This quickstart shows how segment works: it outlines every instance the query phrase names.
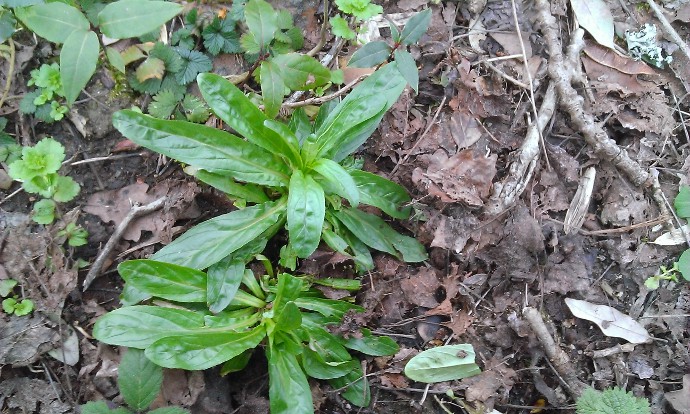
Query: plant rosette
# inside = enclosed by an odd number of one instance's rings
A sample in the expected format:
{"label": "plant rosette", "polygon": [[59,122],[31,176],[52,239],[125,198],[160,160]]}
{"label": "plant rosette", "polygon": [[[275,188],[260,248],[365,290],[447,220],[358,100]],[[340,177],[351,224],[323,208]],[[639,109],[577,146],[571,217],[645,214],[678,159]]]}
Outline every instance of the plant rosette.
{"label": "plant rosette", "polygon": [[[225,260],[211,267],[207,272],[163,262],[148,260],[133,260],[122,263],[118,269],[126,284],[125,289],[134,289],[141,293],[143,300],[153,297],[165,306],[137,305],[120,308],[105,315],[96,322],[93,333],[98,340],[106,343],[145,350],[146,357],[160,366],[190,370],[202,370],[221,364],[221,374],[244,369],[255,347],[263,347],[268,358],[270,413],[313,413],[313,401],[307,377],[326,380],[336,389],[341,389],[343,397],[358,406],[367,406],[370,400],[369,386],[358,359],[349,354],[352,350],[374,356],[393,355],[399,348],[391,338],[374,336],[367,328],[352,332],[346,337],[332,332],[327,326],[340,323],[347,312],[362,312],[363,308],[342,300],[328,300],[312,285],[319,284],[337,288],[359,289],[359,281],[343,279],[315,279],[282,273],[275,277],[265,276],[258,280],[251,270],[246,269],[243,261]],[[211,312],[219,298],[228,305]]]}
{"label": "plant rosette", "polygon": [[281,251],[281,263],[294,269],[296,258],[306,258],[316,250],[322,240],[334,250],[352,257],[360,270],[373,268],[373,262],[369,249],[385,252],[409,262],[418,262],[428,259],[424,247],[414,238],[400,234],[380,217],[357,209],[360,203],[376,207],[391,217],[405,219],[411,211],[409,194],[399,185],[376,175],[355,168],[350,155],[374,132],[386,112],[396,101],[407,84],[394,61],[365,79],[341,102],[332,101],[321,107],[315,121],[311,121],[303,110],[294,111],[288,123],[270,119],[232,83],[215,74],[200,74],[197,80],[202,95],[213,112],[231,128],[244,138],[213,128],[182,121],[161,120],[130,110],[116,112],[113,125],[125,136],[136,143],[190,165],[187,170],[200,180],[228,194],[239,206],[250,205],[199,224],[156,253],[153,259],[202,270],[234,254],[251,243],[265,245],[283,226],[287,227],[289,242]]}

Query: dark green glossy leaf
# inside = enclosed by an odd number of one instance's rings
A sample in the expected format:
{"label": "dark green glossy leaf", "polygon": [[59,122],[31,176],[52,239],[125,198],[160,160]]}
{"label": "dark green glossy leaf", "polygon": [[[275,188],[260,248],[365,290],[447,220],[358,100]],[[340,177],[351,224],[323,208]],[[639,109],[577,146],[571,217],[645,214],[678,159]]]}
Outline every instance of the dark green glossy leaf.
{"label": "dark green glossy leaf", "polygon": [[278,277],[278,281],[275,298],[273,301],[273,309],[276,315],[279,315],[286,304],[298,298],[303,286],[302,280],[287,273],[281,273]]}
{"label": "dark green glossy leaf", "polygon": [[288,125],[290,129],[293,133],[298,139],[298,147],[300,147],[303,142],[312,132],[312,125],[303,107],[299,107],[293,112]]}
{"label": "dark green glossy leaf", "polygon": [[178,302],[206,302],[206,294],[207,277],[205,273],[191,268],[154,260],[130,260],[121,263],[118,267],[119,273],[126,282],[141,292],[148,295]]}
{"label": "dark green glossy leaf", "polygon": [[400,42],[401,35],[400,31],[394,22],[388,16],[384,16],[388,22],[389,24],[389,28],[391,32],[391,38],[395,44]]}
{"label": "dark green glossy leaf", "polygon": [[275,347],[269,350],[268,354],[269,378],[269,392],[270,410],[271,414],[310,414],[314,412],[314,409],[310,387],[306,377],[294,355],[280,348]]}
{"label": "dark green glossy leaf", "polygon": [[17,23],[13,15],[9,10],[5,9],[0,9],[0,43],[4,43],[8,38],[10,38],[16,29]]}
{"label": "dark green glossy leaf", "polygon": [[392,50],[388,44],[383,41],[374,41],[366,44],[354,53],[348,63],[348,67],[359,68],[372,68],[386,61],[390,55]]}
{"label": "dark green glossy leaf", "polygon": [[217,313],[226,308],[235,296],[242,282],[245,270],[245,264],[244,260],[231,257],[228,257],[210,266],[207,272],[208,281],[207,286],[207,303],[211,312]]}
{"label": "dark green glossy leaf", "polygon": [[278,29],[277,14],[270,4],[263,0],[250,0],[246,5],[244,11],[245,20],[248,28],[254,36],[255,40],[263,50],[267,47],[274,38],[275,34]]}
{"label": "dark green glossy leaf", "polygon": [[341,166],[337,163],[331,160],[324,158],[320,158],[312,166],[313,170],[317,172],[326,179],[335,193],[348,200],[351,206],[356,207],[360,201],[360,194],[356,184],[352,176]]}
{"label": "dark green glossy leaf", "polygon": [[120,0],[109,4],[98,14],[99,28],[102,33],[111,38],[116,39],[120,39],[138,37],[154,31],[181,12],[183,9],[182,5],[173,2],[146,0]]}
{"label": "dark green glossy leaf", "polygon": [[296,53],[287,53],[274,56],[271,60],[276,66],[286,86],[292,90],[306,90],[325,85],[331,80],[331,72],[313,57],[304,54]]}
{"label": "dark green glossy leaf", "polygon": [[210,328],[224,328],[238,331],[250,327],[255,323],[259,321],[261,316],[255,308],[248,307],[229,311],[225,310],[213,315],[205,315],[204,317],[205,325]]}
{"label": "dark green glossy leaf", "polygon": [[118,370],[118,376],[117,381],[120,393],[129,407],[139,412],[146,410],[157,396],[159,393],[163,378],[162,368],[151,361],[145,356],[144,351],[138,349],[130,348],[124,355],[121,360]]}
{"label": "dark green glossy leaf", "polygon": [[[261,203],[270,201],[260,186],[251,183],[245,184],[241,184],[236,182],[230,177],[224,174],[213,173],[202,169],[194,169],[192,173],[199,180],[227,194],[232,198],[245,200],[251,203]],[[187,168],[185,171],[189,171]]]}
{"label": "dark green glossy leaf", "polygon": [[351,360],[342,362],[326,362],[320,354],[308,348],[304,348],[301,359],[304,370],[309,377],[325,380],[341,377],[352,371],[359,362],[355,360]]}
{"label": "dark green glossy leaf", "polygon": [[248,364],[254,351],[255,350],[251,349],[240,354],[225,362],[222,366],[219,373],[222,377],[227,375],[231,373],[238,372],[244,369]]}
{"label": "dark green glossy leaf", "polygon": [[307,154],[310,160],[321,158],[330,158],[338,162],[357,149],[376,129],[385,112],[395,103],[405,87],[406,82],[397,68],[396,63],[392,62],[380,69],[356,86],[353,90],[328,116],[316,132],[314,139],[305,141],[305,150],[309,146]]}
{"label": "dark green glossy leaf", "polygon": [[470,377],[481,373],[480,369],[475,362],[475,353],[472,344],[459,344],[455,345],[446,345],[426,350],[416,355],[406,364],[404,372],[406,376],[415,381],[428,383],[448,381]]}
{"label": "dark green glossy leaf", "polygon": [[275,118],[279,112],[284,97],[288,92],[278,67],[271,61],[262,61],[260,67],[260,81],[264,107],[264,111],[267,117],[271,118]]}
{"label": "dark green glossy leaf", "polygon": [[306,258],[314,252],[319,245],[325,214],[325,197],[323,189],[311,176],[305,174],[297,169],[293,174],[290,181],[287,210],[287,226],[289,234],[289,241],[294,251],[299,257]]}
{"label": "dark green glossy leaf", "polygon": [[417,42],[427,30],[430,23],[432,12],[429,8],[412,16],[402,31],[400,38],[400,43],[408,45]]}
{"label": "dark green glossy leaf", "polygon": [[95,71],[98,59],[99,51],[99,45],[97,37],[93,31],[79,30],[75,30],[66,39],[60,54],[60,73],[62,80],[65,97],[68,105],[72,105],[81,92],[86,85]]}
{"label": "dark green glossy leaf", "polygon": [[289,167],[278,157],[256,146],[228,133],[212,128],[183,121],[175,121],[161,120],[129,110],[115,112],[112,123],[124,136],[141,145],[170,157],[211,172],[225,174],[238,180],[272,186],[287,186],[289,179]]}
{"label": "dark green glossy leaf", "polygon": [[294,301],[297,306],[301,308],[317,312],[327,317],[334,317],[340,320],[348,311],[353,310],[360,312],[364,311],[364,308],[356,305],[341,301],[320,298],[306,297],[300,297],[294,300]]}
{"label": "dark green glossy leaf", "polygon": [[276,133],[276,137],[284,142],[280,144],[289,148],[291,152],[290,158],[296,166],[301,167],[303,165],[301,156],[299,152],[300,144],[297,137],[286,124],[273,120],[267,120],[263,122],[267,128]]}
{"label": "dark green glossy leaf", "polygon": [[321,326],[315,326],[308,321],[305,326],[309,339],[309,348],[317,353],[322,357],[324,361],[331,362],[343,362],[351,360],[352,358],[348,351],[340,342],[338,338],[337,338]]}
{"label": "dark green glossy leaf", "polygon": [[189,370],[201,370],[209,368],[227,361],[249,349],[255,348],[264,338],[266,334],[264,326],[258,326],[250,331],[244,332],[220,331],[216,330],[210,331],[200,331],[187,335],[159,339],[146,349],[146,356],[158,365],[168,368],[177,368]]}
{"label": "dark green glossy leaf", "polygon": [[99,341],[114,345],[143,349],[149,346],[157,340],[163,338],[192,333],[204,326],[204,319],[202,314],[186,310],[149,306],[137,305],[117,309],[99,318],[94,325],[93,334]]}
{"label": "dark green glossy leaf", "polygon": [[681,255],[678,261],[678,267],[680,272],[682,276],[686,281],[690,281],[690,250],[685,250]]}
{"label": "dark green glossy leaf", "polygon": [[194,227],[156,253],[152,258],[158,260],[198,269],[206,268],[258,238],[262,233],[281,220],[286,208],[285,198],[277,201],[260,204],[213,218]]}
{"label": "dark green glossy leaf", "polygon": [[375,336],[367,329],[361,329],[362,336],[360,338],[353,336],[342,340],[342,343],[345,347],[359,351],[367,355],[376,356],[382,356],[393,355],[398,352],[399,347],[395,341],[388,337],[384,336]]}
{"label": "dark green glossy leaf", "polygon": [[76,8],[60,2],[53,2],[15,9],[15,16],[26,26],[33,32],[51,42],[58,43],[64,43],[69,36],[76,30],[83,31],[89,31],[90,25],[86,17]]}
{"label": "dark green glossy leaf", "polygon": [[418,94],[419,74],[416,63],[414,59],[410,53],[405,50],[397,49],[394,53],[396,63],[400,72],[407,82],[412,88]]}
{"label": "dark green glossy leaf", "polygon": [[135,288],[135,287],[130,284],[125,284],[122,291],[120,295],[120,303],[124,306],[130,306],[142,302],[151,298],[152,296]]}
{"label": "dark green glossy leaf", "polygon": [[329,382],[335,389],[343,389],[341,395],[356,406],[363,407],[369,405],[371,397],[369,385],[367,380],[363,373],[361,366],[353,366],[353,370],[344,376],[329,380]]}
{"label": "dark green glossy leaf", "polygon": [[680,187],[679,192],[677,196],[674,201],[674,207],[677,213],[680,218],[690,218],[690,186],[684,186],[686,185]]}
{"label": "dark green glossy leaf", "polygon": [[354,261],[358,272],[362,272],[373,269],[374,266],[372,257],[368,246],[351,233],[345,226],[334,218],[332,218],[333,223],[337,224],[335,233],[340,238],[345,241],[351,250]]}
{"label": "dark green glossy leaf", "polygon": [[351,233],[371,248],[397,256],[400,254],[405,261],[412,262],[418,262],[428,259],[424,247],[415,239],[398,233],[379,217],[351,208],[345,208],[334,213],[335,217],[346,226]]}
{"label": "dark green glossy leaf", "polygon": [[323,104],[318,108],[318,112],[313,125],[312,130],[316,131],[321,128],[321,127],[333,111],[337,108],[341,101],[340,99],[334,99],[327,102]]}
{"label": "dark green glossy leaf", "polygon": [[208,73],[199,75],[197,79],[200,91],[213,112],[229,126],[252,143],[279,156],[284,156],[291,160],[296,161],[293,149],[279,136],[263,124],[268,118],[232,83],[218,75]]}
{"label": "dark green glossy leaf", "polygon": [[360,196],[360,202],[380,209],[387,214],[392,217],[400,219],[405,219],[409,217],[411,206],[405,205],[411,201],[409,194],[403,187],[378,175],[359,170],[354,170],[349,172],[357,186]]}
{"label": "dark green glossy leaf", "polygon": [[294,302],[290,301],[285,304],[280,312],[276,312],[278,318],[274,318],[276,325],[276,329],[280,331],[292,332],[300,327],[302,323],[302,316],[300,310]]}

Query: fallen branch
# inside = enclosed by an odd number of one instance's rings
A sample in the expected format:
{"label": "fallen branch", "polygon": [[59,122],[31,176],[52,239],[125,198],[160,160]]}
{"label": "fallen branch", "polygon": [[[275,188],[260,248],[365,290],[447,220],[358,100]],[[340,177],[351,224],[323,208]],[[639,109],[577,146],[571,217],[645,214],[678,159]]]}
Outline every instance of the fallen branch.
{"label": "fallen branch", "polygon": [[282,109],[289,108],[294,108],[301,107],[309,105],[320,105],[324,103],[337,98],[345,94],[353,88],[364,79],[369,75],[364,75],[357,78],[346,85],[337,91],[331,94],[320,97],[313,97],[302,101],[292,102],[286,102],[282,104]]}
{"label": "fallen branch", "polygon": [[578,399],[588,386],[577,378],[576,371],[568,356],[555,342],[538,310],[534,308],[528,307],[523,310],[523,315],[540,342],[544,350],[546,355],[556,371],[563,380],[569,392],[574,399]]}
{"label": "fallen branch", "polygon": [[116,228],[114,232],[92,265],[83,282],[83,291],[86,291],[90,285],[100,274],[104,263],[114,248],[124,232],[133,220],[157,210],[163,207],[167,197],[162,197],[144,206],[134,205],[122,221]]}
{"label": "fallen branch", "polygon": [[[671,216],[666,205],[658,201],[663,199],[658,181],[655,176],[643,168],[628,155],[627,151],[619,147],[615,141],[611,139],[601,125],[597,124],[593,116],[584,109],[583,97],[578,94],[572,83],[581,80],[580,64],[575,65],[564,58],[556,20],[550,11],[550,4],[548,0],[536,0],[537,20],[541,28],[549,53],[548,70],[550,78],[555,85],[559,96],[559,104],[568,115],[572,124],[583,136],[586,143],[593,149],[595,154],[602,159],[611,162],[636,186],[651,190],[651,194],[663,216]],[[572,55],[571,50],[576,49],[581,50],[584,46],[583,36],[585,32],[578,27],[572,34],[568,55]],[[674,227],[670,221],[667,226]]]}

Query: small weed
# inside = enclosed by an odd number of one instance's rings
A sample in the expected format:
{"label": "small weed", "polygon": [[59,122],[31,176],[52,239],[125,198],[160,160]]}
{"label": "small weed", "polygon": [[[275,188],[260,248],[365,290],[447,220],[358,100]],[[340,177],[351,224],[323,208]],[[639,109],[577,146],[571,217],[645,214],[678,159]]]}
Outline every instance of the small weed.
{"label": "small weed", "polygon": [[2,308],[5,313],[10,314],[14,314],[17,316],[23,316],[27,315],[33,311],[34,305],[32,301],[28,299],[22,299],[17,295],[12,294],[13,289],[17,286],[17,281],[12,279],[7,279],[5,280],[0,280],[0,297],[6,298],[2,302]]}
{"label": "small weed", "polygon": [[648,401],[642,398],[637,398],[631,393],[619,388],[606,389],[602,392],[588,388],[577,401],[577,414],[647,414],[651,413]]}

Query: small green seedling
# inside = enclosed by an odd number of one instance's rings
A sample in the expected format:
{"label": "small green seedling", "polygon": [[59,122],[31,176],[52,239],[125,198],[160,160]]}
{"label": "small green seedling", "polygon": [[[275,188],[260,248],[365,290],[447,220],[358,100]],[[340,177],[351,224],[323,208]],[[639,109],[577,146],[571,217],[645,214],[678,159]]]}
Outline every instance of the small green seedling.
{"label": "small green seedling", "polygon": [[59,64],[55,63],[50,64],[43,64],[40,68],[32,70],[28,86],[35,86],[36,89],[26,94],[22,99],[20,103],[20,111],[25,114],[34,114],[39,120],[50,123],[61,120],[68,111],[68,107],[64,103],[65,96]]}
{"label": "small green seedling", "polygon": [[179,407],[163,407],[152,410],[148,410],[159,393],[163,378],[162,369],[147,358],[140,349],[129,349],[122,357],[118,370],[118,377],[117,381],[121,396],[128,407],[110,408],[105,401],[89,402],[81,406],[81,414],[131,414],[138,413],[161,414],[188,414],[188,411]]}
{"label": "small green seedling", "polygon": [[275,277],[269,274],[257,279],[254,273],[246,268],[243,260],[224,261],[210,268],[207,272],[167,263],[148,260],[130,260],[119,265],[118,270],[126,282],[125,289],[133,289],[141,293],[143,300],[154,297],[157,304],[168,302],[167,306],[136,305],[120,308],[105,315],[96,322],[93,333],[98,340],[109,344],[144,349],[146,357],[162,367],[201,370],[222,364],[221,373],[238,371],[245,367],[254,349],[263,344],[269,364],[269,393],[271,413],[314,414],[311,390],[307,377],[326,380],[335,388],[341,390],[343,397],[358,406],[367,406],[370,400],[369,386],[358,359],[350,354],[351,350],[374,356],[393,355],[399,348],[391,338],[374,336],[368,329],[356,330],[346,337],[333,332],[328,326],[339,324],[348,312],[361,312],[365,309],[345,301],[327,299],[312,285],[319,284],[334,288],[359,289],[359,281],[346,279],[319,279],[282,273]]}
{"label": "small green seedling", "polygon": [[15,161],[10,164],[8,172],[11,178],[21,182],[24,190],[29,193],[38,194],[45,198],[34,204],[33,213],[33,220],[40,224],[51,224],[55,218],[57,202],[68,202],[75,198],[79,192],[80,187],[71,177],[59,175],[58,172],[65,157],[65,149],[61,144],[52,138],[44,138],[32,147],[23,147],[21,159]]}
{"label": "small green seedling", "polygon": [[295,111],[287,124],[269,118],[232,83],[215,74],[200,74],[197,81],[202,95],[215,114],[244,139],[221,130],[180,121],[161,120],[130,110],[116,112],[113,124],[122,134],[138,144],[188,164],[188,171],[204,182],[240,200],[236,205],[251,205],[199,224],[155,254],[153,259],[203,270],[249,245],[261,244],[260,253],[267,241],[286,225],[290,241],[281,251],[281,264],[294,269],[296,258],[306,258],[316,250],[322,240],[334,250],[352,257],[361,270],[373,268],[373,260],[368,248],[385,252],[409,262],[419,262],[427,259],[424,247],[414,238],[400,234],[380,217],[357,208],[360,203],[376,207],[392,217],[404,219],[410,215],[409,195],[400,185],[355,167],[350,155],[374,132],[387,110],[393,105],[407,84],[396,64],[392,61],[359,84],[343,101],[322,106],[313,123],[302,109]]}
{"label": "small green seedling", "polygon": [[678,282],[679,268],[679,262],[674,262],[672,267],[668,268],[665,266],[661,266],[659,273],[646,279],[645,284],[646,287],[652,290],[659,288],[661,280],[665,280]]}
{"label": "small green seedling", "polygon": [[[383,10],[382,6],[371,3],[371,0],[336,0],[336,4],[339,10],[345,14],[353,16],[355,25],[358,26],[363,22],[381,14]],[[348,20],[340,15],[336,15],[329,20],[333,34],[344,39],[353,40],[357,34],[349,25]]]}
{"label": "small green seedling", "polygon": [[4,280],[0,280],[0,296],[5,298],[2,302],[2,308],[5,313],[10,314],[14,314],[18,316],[23,316],[33,312],[34,305],[32,301],[28,299],[19,300],[19,295],[12,295],[12,291],[18,284],[16,280],[12,279],[6,279]]}
{"label": "small green seedling", "polygon": [[56,235],[60,238],[64,237],[66,240],[69,246],[76,247],[82,246],[88,243],[88,232],[82,227],[72,222],[71,222],[66,225],[64,229],[59,231]]}
{"label": "small green seedling", "polygon": [[619,388],[615,388],[607,389],[601,392],[588,387],[577,401],[577,414],[651,414],[649,403],[646,399],[636,397],[631,393]]}

